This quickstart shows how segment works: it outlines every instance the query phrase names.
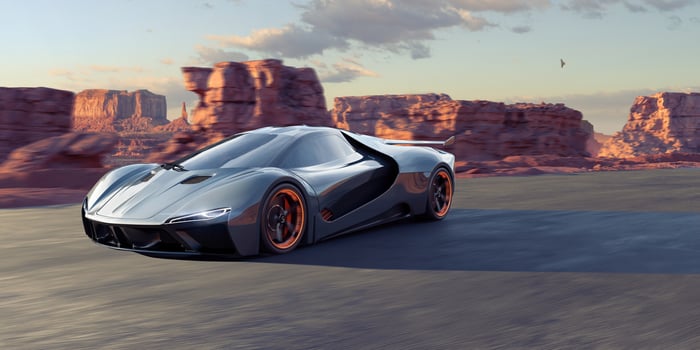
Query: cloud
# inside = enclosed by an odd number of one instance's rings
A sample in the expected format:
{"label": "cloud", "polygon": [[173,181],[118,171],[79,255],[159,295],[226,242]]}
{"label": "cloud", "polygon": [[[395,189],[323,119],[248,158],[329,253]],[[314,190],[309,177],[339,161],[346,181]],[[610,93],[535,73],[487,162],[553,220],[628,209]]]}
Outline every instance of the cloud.
{"label": "cloud", "polygon": [[271,28],[255,30],[248,36],[227,36],[211,35],[206,38],[217,41],[223,46],[231,46],[244,48],[272,55],[278,57],[303,58],[316,54],[322,54],[324,50],[334,48],[341,49],[345,48],[349,45],[345,39],[336,37],[322,32],[310,30],[294,24],[290,24],[282,28]]}
{"label": "cloud", "polygon": [[430,57],[430,48],[426,45],[420,42],[413,42],[415,43],[410,43],[408,44],[408,48],[410,52],[413,59],[417,59],[428,58]]}
{"label": "cloud", "polygon": [[482,30],[489,21],[473,15],[470,7],[455,0],[430,1],[411,0],[399,1],[383,0],[327,1],[315,0],[305,7],[300,19],[311,27],[312,31],[324,32],[345,40],[353,40],[368,45],[394,44],[420,40],[431,40],[435,38],[434,31],[438,29],[460,26],[464,26],[470,30]]}
{"label": "cloud", "polygon": [[[317,55],[324,55],[327,51],[376,50],[408,55],[415,60],[431,56],[430,43],[439,38],[441,31],[448,29],[459,29],[474,32],[498,28],[509,28],[498,23],[499,15],[528,14],[533,11],[542,11],[554,6],[577,13],[589,18],[602,18],[614,5],[635,13],[652,10],[663,11],[677,10],[692,5],[696,0],[564,0],[557,2],[550,0],[436,0],[432,1],[418,0],[309,0],[303,3],[293,5],[300,11],[299,20],[278,27],[260,28],[243,35],[211,35],[206,38],[215,41],[223,48],[237,48],[280,58],[308,59]],[[523,34],[533,30],[529,24],[510,27],[511,32]]]}
{"label": "cloud", "polygon": [[456,7],[467,9],[474,12],[489,11],[504,13],[510,13],[527,11],[535,9],[542,9],[550,6],[550,0],[466,0],[450,0],[449,3]]}
{"label": "cloud", "polygon": [[531,27],[526,25],[521,25],[523,26],[516,26],[511,28],[511,31],[515,33],[522,34],[527,33],[531,31]]}
{"label": "cloud", "polygon": [[621,2],[618,0],[570,0],[569,2],[562,5],[561,6],[562,9],[576,12],[581,14],[587,18],[602,18],[607,6],[616,3]]}
{"label": "cloud", "polygon": [[91,65],[89,68],[93,71],[97,72],[110,73],[115,73],[120,72],[123,68],[115,66],[95,65]]}
{"label": "cloud", "polygon": [[197,55],[196,62],[202,64],[212,65],[219,62],[232,61],[236,61],[236,62],[249,60],[248,56],[242,53],[234,51],[226,51],[222,49],[212,48],[200,45],[197,45],[195,48]]}
{"label": "cloud", "polygon": [[668,11],[678,10],[694,4],[696,0],[644,0],[635,2],[627,0],[570,0],[560,6],[562,9],[577,12],[588,18],[603,18],[609,7],[621,4],[631,12],[646,12],[649,10],[644,5],[663,12]]}
{"label": "cloud", "polygon": [[331,69],[324,63],[318,63],[317,68],[319,71],[319,79],[325,83],[330,83],[349,82],[359,77],[379,77],[377,73],[365,68],[358,62],[351,59],[344,59],[343,61],[333,64]]}
{"label": "cloud", "polygon": [[674,15],[668,17],[668,23],[667,28],[670,30],[675,30],[679,29],[682,25],[683,21],[682,20],[679,16]]}
{"label": "cloud", "polygon": [[50,74],[48,75],[59,77],[63,77],[67,79],[72,81],[76,79],[75,74],[75,72],[70,70],[57,68],[55,69],[50,69],[48,73]]}
{"label": "cloud", "polygon": [[100,73],[114,73],[131,72],[140,73],[144,71],[143,67],[135,66],[129,66],[131,67],[123,66],[97,65],[90,65],[88,68],[92,71]]}
{"label": "cloud", "polygon": [[683,8],[687,6],[692,5],[697,0],[644,0],[644,2],[653,7],[661,11],[670,11]]}
{"label": "cloud", "polygon": [[647,9],[643,6],[638,4],[634,4],[627,1],[626,2],[625,0],[624,5],[630,12],[636,13],[647,12]]}
{"label": "cloud", "polygon": [[497,27],[497,25],[488,21],[481,17],[477,17],[473,16],[471,12],[466,10],[460,9],[457,11],[463,22],[462,25],[471,31],[480,31],[488,27]]}
{"label": "cloud", "polygon": [[351,1],[329,0],[312,0],[307,3],[295,5],[301,12],[299,21],[281,27],[256,29],[247,35],[209,35],[207,39],[216,41],[223,47],[234,47],[259,52],[281,58],[308,58],[315,55],[321,55],[328,50],[346,51],[350,49],[365,49],[382,50],[394,53],[406,54],[415,59],[430,57],[430,41],[436,40],[438,31],[450,28],[461,28],[468,31],[480,31],[500,26],[484,16],[495,13],[508,14],[546,8],[550,6],[550,0],[439,0],[432,1],[418,0],[355,0]]}
{"label": "cloud", "polygon": [[161,63],[167,65],[172,65],[174,63],[173,59],[169,58],[164,58],[160,60]]}

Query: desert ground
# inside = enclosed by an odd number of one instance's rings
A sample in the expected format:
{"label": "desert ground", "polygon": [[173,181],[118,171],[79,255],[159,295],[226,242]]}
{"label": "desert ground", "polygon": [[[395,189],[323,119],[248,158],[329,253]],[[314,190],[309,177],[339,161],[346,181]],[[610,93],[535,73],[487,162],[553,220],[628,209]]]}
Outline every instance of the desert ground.
{"label": "desert ground", "polygon": [[375,349],[508,349],[529,348],[684,349],[700,347],[700,200],[700,169],[663,170],[458,179],[453,209],[445,220],[437,222],[404,221],[326,241],[286,255],[227,261],[189,261],[158,259],[96,246],[82,233],[79,204],[0,209],[0,349],[123,349],[130,348],[213,349]]}

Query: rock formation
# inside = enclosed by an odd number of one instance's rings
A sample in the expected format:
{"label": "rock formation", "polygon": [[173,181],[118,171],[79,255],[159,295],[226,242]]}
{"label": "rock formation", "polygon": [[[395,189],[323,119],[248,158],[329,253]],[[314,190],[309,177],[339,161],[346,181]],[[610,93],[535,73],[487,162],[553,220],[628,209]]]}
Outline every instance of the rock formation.
{"label": "rock formation", "polygon": [[184,116],[171,121],[169,123],[164,125],[156,126],[153,130],[157,132],[165,132],[172,133],[190,130],[191,126],[187,120],[187,116]]}
{"label": "rock formation", "polygon": [[[33,186],[36,179],[27,177],[29,173],[50,169],[69,169],[81,168],[81,172],[86,168],[93,168],[95,175],[102,172],[102,156],[110,152],[117,139],[111,134],[101,135],[71,132],[71,113],[73,109],[74,93],[67,91],[41,87],[39,88],[0,88],[0,171],[4,183],[12,183],[16,185]],[[45,178],[42,183],[57,187],[61,187],[61,177],[43,173]]]}
{"label": "rock formation", "polygon": [[76,95],[73,111],[73,128],[78,131],[109,132],[116,132],[125,131],[132,132],[149,131],[155,126],[167,124],[167,109],[165,96],[152,93],[147,90],[139,90],[131,92],[114,90],[90,89],[81,92]]}
{"label": "rock formation", "polygon": [[172,138],[174,134],[192,130],[191,125],[189,124],[184,102],[181,117],[173,120],[166,124],[157,126],[148,131],[138,132],[118,132],[119,140],[112,155],[106,159],[106,163],[112,166],[120,166],[140,162],[151,155],[152,151]]}
{"label": "rock formation", "polygon": [[599,136],[604,137],[604,135],[595,132],[594,127],[591,123],[582,119],[581,126],[590,136],[586,141],[586,150],[591,157],[597,155],[602,145],[602,143],[598,140]]}
{"label": "rock formation", "polygon": [[421,94],[417,95],[391,95],[335,98],[332,117],[337,127],[385,138],[398,139],[443,140],[453,135],[457,137],[456,144],[450,150],[460,160],[495,160],[514,155],[554,155],[562,157],[574,157],[587,156],[586,143],[591,138],[592,128],[582,123],[582,114],[561,104],[532,104],[520,103],[509,105],[503,103],[484,101],[457,101],[444,94]]}
{"label": "rock formation", "polygon": [[181,118],[188,122],[189,118],[187,111],[186,104],[183,100],[182,105],[181,114]]}
{"label": "rock formation", "polygon": [[597,157],[599,153],[602,148],[602,145],[612,138],[612,135],[609,135],[597,132],[593,132],[593,138],[588,141],[587,145],[587,149],[591,154],[592,156]]}
{"label": "rock formation", "polygon": [[279,126],[300,124],[330,126],[332,125],[326,106],[322,87],[313,69],[284,66],[281,60],[269,59],[256,61],[217,63],[214,68],[182,67],[185,88],[200,95],[200,100],[189,119],[194,130],[176,135],[163,149],[162,154],[151,157],[152,161],[170,160],[175,159],[193,150],[232,134],[265,126]]}
{"label": "rock formation", "polygon": [[71,130],[71,113],[74,96],[73,92],[42,87],[36,88],[14,88],[0,87],[0,163],[5,160],[13,149],[47,138],[63,134]]}
{"label": "rock formation", "polygon": [[49,137],[18,148],[11,152],[7,160],[0,165],[0,207],[9,207],[31,205],[44,205],[66,203],[79,203],[85,196],[87,192],[107,170],[102,164],[102,157],[110,152],[117,138],[112,134],[92,134],[69,132],[58,136]]}
{"label": "rock formation", "polygon": [[107,133],[103,134],[71,132],[62,135],[47,138],[13,150],[0,168],[1,172],[26,172],[46,169],[59,168],[102,168],[102,157],[111,151],[117,140],[116,135]]}
{"label": "rock formation", "polygon": [[186,103],[184,101],[182,104],[181,117],[171,121],[167,124],[161,125],[154,128],[154,131],[159,132],[166,132],[173,133],[191,130],[191,125],[189,122],[189,118],[186,107]]}
{"label": "rock formation", "polygon": [[185,88],[186,90],[191,91],[195,93],[199,96],[200,102],[198,106],[202,106],[204,101],[206,92],[209,90],[208,82],[210,74],[213,70],[212,68],[204,67],[182,67],[181,70],[183,75]]}
{"label": "rock formation", "polygon": [[163,126],[158,127],[152,132],[126,133],[124,132],[116,133],[118,140],[113,152],[105,158],[104,163],[109,166],[114,167],[143,162],[144,159],[152,155],[153,151],[172,138],[174,132],[169,130],[161,130],[160,127],[172,127],[176,124],[179,124],[180,119],[177,120]]}
{"label": "rock formation", "polygon": [[666,153],[700,153],[700,93],[683,93],[661,92],[650,96],[640,96],[636,98],[630,110],[628,120],[622,131],[616,134],[604,144],[598,156],[623,158]]}
{"label": "rock formation", "polygon": [[[182,68],[186,88],[200,95],[200,102],[195,109],[191,120],[192,124],[208,130],[229,134],[271,125],[289,125],[296,124],[319,125],[330,125],[322,87],[313,69],[309,68],[297,68],[284,66],[280,60],[269,59],[256,61],[217,63],[213,69],[190,67]],[[202,85],[206,79],[207,86]]]}

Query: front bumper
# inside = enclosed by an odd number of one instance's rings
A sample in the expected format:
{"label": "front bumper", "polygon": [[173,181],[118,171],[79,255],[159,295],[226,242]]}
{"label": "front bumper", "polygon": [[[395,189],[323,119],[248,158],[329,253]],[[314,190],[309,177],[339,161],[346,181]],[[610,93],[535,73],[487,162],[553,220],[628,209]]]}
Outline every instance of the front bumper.
{"label": "front bumper", "polygon": [[113,249],[124,250],[153,255],[168,256],[238,255],[229,233],[227,216],[212,220],[162,225],[138,225],[106,223],[86,218],[84,207],[81,214],[85,232],[88,237],[96,243]]}

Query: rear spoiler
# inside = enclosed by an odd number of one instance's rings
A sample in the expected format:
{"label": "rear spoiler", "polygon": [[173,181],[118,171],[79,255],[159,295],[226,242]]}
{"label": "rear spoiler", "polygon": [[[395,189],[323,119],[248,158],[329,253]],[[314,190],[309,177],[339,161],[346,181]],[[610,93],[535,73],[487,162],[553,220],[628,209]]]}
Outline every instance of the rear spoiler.
{"label": "rear spoiler", "polygon": [[394,145],[435,145],[444,147],[448,147],[454,144],[455,140],[455,136],[451,136],[451,137],[444,141],[430,141],[408,140],[397,140],[383,139],[385,144]]}

